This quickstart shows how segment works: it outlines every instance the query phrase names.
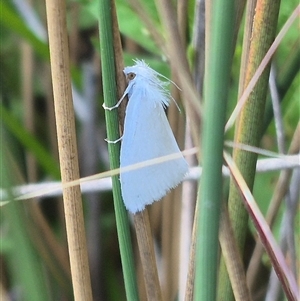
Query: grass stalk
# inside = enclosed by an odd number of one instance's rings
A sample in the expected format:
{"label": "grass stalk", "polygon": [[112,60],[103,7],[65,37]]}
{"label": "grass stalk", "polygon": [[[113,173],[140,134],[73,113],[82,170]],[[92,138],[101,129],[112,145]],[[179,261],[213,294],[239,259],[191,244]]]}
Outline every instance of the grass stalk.
{"label": "grass stalk", "polygon": [[[253,17],[254,22],[252,26],[246,29],[251,31],[252,37],[245,72],[245,77],[242,73],[241,78],[245,78],[243,85],[245,89],[274,40],[280,1],[258,0]],[[235,142],[254,146],[258,146],[261,135],[260,136],[264,113],[265,103],[268,86],[268,80],[270,67],[267,67],[262,74],[241,112],[237,124],[235,134]],[[235,184],[231,180],[228,207],[233,229],[239,250],[242,254],[247,231],[248,221],[248,215],[244,206],[241,200],[240,193]],[[233,158],[244,177],[251,191],[252,190],[254,181],[257,156],[256,154],[244,151],[236,148],[233,153]],[[223,259],[221,261],[220,272],[218,296],[218,300],[227,300],[229,301],[234,299],[230,283]]]}
{"label": "grass stalk", "polygon": [[220,243],[224,259],[232,286],[234,295],[236,301],[250,301],[252,300],[247,286],[246,277],[244,268],[241,256],[237,247],[230,221],[228,212],[227,208],[224,203],[221,215],[219,237]]}
{"label": "grass stalk", "polygon": [[[189,260],[188,273],[187,277],[185,294],[184,299],[186,301],[193,301],[194,291],[195,291],[194,287],[195,279],[195,270],[196,262],[195,264],[196,256],[196,245],[198,229],[198,223],[199,225],[198,219],[198,215],[196,214],[195,216],[193,229],[192,230],[191,244],[190,249]],[[196,203],[195,213],[199,212],[197,207],[199,206],[199,203]]]}
{"label": "grass stalk", "polygon": [[136,231],[137,239],[139,250],[141,260],[146,292],[148,301],[162,301],[162,294],[159,283],[158,274],[157,270],[151,231],[148,213],[147,209],[144,210],[135,214],[134,215],[134,220]]}
{"label": "grass stalk", "polygon": [[[197,93],[194,87],[191,74],[189,68],[187,59],[178,27],[176,20],[176,14],[173,5],[167,0],[161,0],[156,2],[157,8],[164,27],[167,35],[166,39],[167,51],[167,55],[171,62],[176,62],[173,66],[176,76],[178,76],[180,86],[185,88],[182,90],[185,101],[186,99],[185,108],[190,116],[196,115],[199,119],[201,115],[201,107]],[[196,139],[199,137],[195,137]]]}
{"label": "grass stalk", "polygon": [[[273,193],[273,196],[270,202],[267,212],[265,216],[266,221],[272,230],[272,228],[278,211],[283,199],[287,192],[289,188],[289,184],[292,174],[292,170],[282,170],[279,177]],[[261,241],[257,241],[256,245],[252,254],[252,256],[248,266],[247,275],[247,281],[249,289],[253,289],[259,272],[259,268],[261,263],[261,258],[264,252],[264,248]],[[299,152],[300,148],[300,122],[298,125],[294,133],[288,154],[295,154]]]}
{"label": "grass stalk", "polygon": [[248,59],[252,33],[253,16],[255,13],[256,4],[256,0],[254,1],[248,1],[246,6],[245,17],[245,27],[243,41],[243,50],[242,54],[240,72],[239,85],[239,89],[238,94],[240,98],[242,94],[244,89],[244,84],[246,73],[245,71],[246,69]]}
{"label": "grass stalk", "polygon": [[237,186],[240,191],[246,208],[254,224],[260,238],[265,248],[272,263],[274,269],[282,285],[287,299],[293,301],[299,300],[299,291],[297,285],[296,279],[288,265],[284,256],[274,237],[271,233],[268,225],[259,209],[255,200],[245,180],[238,169],[233,160],[229,155],[224,152],[224,157],[229,168],[233,179],[236,181]]}
{"label": "grass stalk", "polygon": [[[99,2],[99,24],[100,48],[102,72],[103,84],[104,102],[107,107],[111,107],[115,105],[118,99],[117,92],[115,66],[114,53],[112,13],[112,7],[115,7],[111,1],[101,0]],[[133,257],[133,253],[130,235],[130,231],[128,217],[122,200],[120,184],[118,176],[113,176],[112,179],[113,191],[113,195],[118,235],[123,272],[127,300],[138,300],[138,295]],[[108,140],[113,141],[117,140],[119,137],[119,130],[118,113],[116,109],[111,111],[105,110],[105,115]],[[119,143],[108,143],[108,149],[110,161],[110,168],[114,169],[119,167],[120,149]]]}
{"label": "grass stalk", "polygon": [[214,301],[216,296],[218,251],[219,247],[218,234],[222,195],[222,159],[225,117],[232,52],[233,30],[232,19],[234,19],[234,1],[215,1],[211,9],[211,18],[208,19],[207,30],[210,29],[206,36],[211,35],[206,42],[206,61],[204,87],[204,113],[202,146],[203,170],[201,179],[198,199],[199,207],[198,229],[197,240],[195,295],[195,300],[199,300]]}
{"label": "grass stalk", "polygon": [[[46,0],[46,9],[49,39],[51,69],[54,97],[55,114],[57,130],[58,144],[62,184],[80,178],[79,172],[74,113],[71,89],[68,42],[66,20],[66,9],[64,1],[56,0]],[[86,243],[84,221],[80,188],[79,186],[76,186],[63,189],[63,196],[67,235],[74,296],[75,300],[79,300],[92,301],[92,295]]]}

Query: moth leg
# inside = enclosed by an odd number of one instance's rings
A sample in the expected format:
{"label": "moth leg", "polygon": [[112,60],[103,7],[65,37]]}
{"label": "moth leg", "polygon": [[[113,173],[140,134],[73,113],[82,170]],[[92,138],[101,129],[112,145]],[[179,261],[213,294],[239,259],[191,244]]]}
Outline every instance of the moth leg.
{"label": "moth leg", "polygon": [[125,97],[128,93],[130,87],[129,85],[120,99],[116,104],[117,105],[115,105],[111,107],[107,107],[104,102],[103,105],[102,105],[105,110],[109,110],[110,111],[116,108],[118,108],[121,103]]}
{"label": "moth leg", "polygon": [[118,108],[121,103],[125,97],[128,93],[132,86],[132,84],[129,84],[125,90],[122,96],[118,102],[116,103],[117,104],[111,107],[107,107],[105,104],[105,103],[102,105],[105,110],[109,110],[110,111],[116,108]]}
{"label": "moth leg", "polygon": [[121,103],[123,99],[122,97],[117,103],[117,104],[111,107],[107,107],[104,102],[103,105],[102,105],[105,110],[109,110],[110,111],[116,108],[118,108]]}
{"label": "moth leg", "polygon": [[113,141],[111,140],[106,139],[108,138],[104,139],[107,143],[117,144],[116,143],[122,140],[123,136],[121,136],[121,137]]}

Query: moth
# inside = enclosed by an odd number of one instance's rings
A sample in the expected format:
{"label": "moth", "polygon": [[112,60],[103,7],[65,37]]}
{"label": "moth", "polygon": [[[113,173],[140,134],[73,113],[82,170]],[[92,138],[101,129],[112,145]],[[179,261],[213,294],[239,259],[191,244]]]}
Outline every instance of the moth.
{"label": "moth", "polygon": [[[164,82],[160,78],[166,78],[151,68],[143,60],[135,60],[135,65],[129,67],[125,67],[124,73],[128,82],[128,85],[122,97],[114,107],[105,109],[113,109],[118,107],[126,95],[128,95],[129,101],[126,110],[124,125],[124,132],[121,138],[120,165],[121,169],[120,178],[122,195],[125,206],[129,212],[134,213],[141,211],[148,205],[159,200],[180,183],[188,171],[188,165],[181,153],[170,126],[165,113],[165,108],[168,107],[172,98],[167,88],[168,82]],[[179,158],[148,166],[129,171],[122,171],[122,168],[148,160],[172,154],[179,153]]]}

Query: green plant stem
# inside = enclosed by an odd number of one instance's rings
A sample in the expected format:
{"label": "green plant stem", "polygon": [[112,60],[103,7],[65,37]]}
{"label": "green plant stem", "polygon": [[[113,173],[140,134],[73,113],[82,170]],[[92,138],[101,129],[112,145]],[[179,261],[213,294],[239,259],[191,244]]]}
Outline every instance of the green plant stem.
{"label": "green plant stem", "polygon": [[[103,85],[104,101],[107,107],[111,107],[115,105],[117,101],[117,93],[115,69],[112,21],[112,16],[111,12],[112,8],[111,1],[107,0],[100,0],[99,23],[100,47]],[[138,295],[134,265],[133,255],[128,217],[122,200],[120,184],[118,176],[113,176],[112,179],[114,204],[115,210],[118,236],[124,277],[127,300],[138,300]],[[107,134],[108,140],[113,141],[117,140],[119,137],[119,131],[118,114],[117,110],[105,110]],[[120,147],[119,143],[108,143],[108,149],[110,161],[110,168],[114,169],[119,167]]]}
{"label": "green plant stem", "polygon": [[218,240],[219,220],[221,210],[222,188],[222,159],[225,116],[226,112],[227,94],[229,82],[232,51],[234,8],[234,1],[222,1],[216,0],[211,8],[211,16],[206,27],[211,32],[206,32],[206,36],[211,35],[206,42],[206,59],[204,87],[205,112],[203,126],[203,137],[202,141],[203,149],[203,171],[200,183],[199,200],[199,213],[197,242],[195,294],[195,300],[204,301],[214,301],[216,296],[217,274],[217,268],[219,244]]}
{"label": "green plant stem", "polygon": [[[274,40],[279,9],[280,1],[258,0],[253,18],[254,22],[252,27],[245,29],[252,31],[252,36],[245,73],[246,72],[244,87],[246,87],[265,55]],[[235,142],[254,146],[258,146],[261,135],[267,90],[270,67],[268,66],[264,71],[243,108],[239,117],[236,128],[235,137]],[[239,250],[242,255],[246,236],[248,223],[248,215],[241,199],[239,190],[236,188],[235,183],[231,180],[230,187],[228,207],[233,229]],[[236,148],[233,153],[234,160],[245,179],[250,190],[253,188],[257,158],[256,154],[244,151]],[[218,296],[218,300],[234,300],[233,294],[223,258],[221,261]]]}

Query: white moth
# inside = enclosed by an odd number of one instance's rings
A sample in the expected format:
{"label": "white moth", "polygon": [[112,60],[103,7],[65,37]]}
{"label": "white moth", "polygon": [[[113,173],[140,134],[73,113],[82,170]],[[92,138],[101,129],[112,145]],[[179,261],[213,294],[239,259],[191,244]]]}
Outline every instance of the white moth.
{"label": "white moth", "polygon": [[[117,107],[128,93],[129,101],[126,110],[124,129],[121,146],[120,163],[121,170],[120,176],[122,196],[126,207],[131,213],[135,213],[144,209],[146,205],[152,204],[155,201],[159,200],[167,194],[169,190],[175,187],[181,182],[188,171],[188,165],[180,151],[171,129],[165,113],[164,108],[168,106],[172,97],[166,87],[168,83],[161,81],[159,77],[165,77],[160,74],[151,68],[143,61],[135,60],[135,65],[124,69],[125,75],[128,81],[128,85],[121,99],[112,109]],[[176,159],[140,168],[126,172],[122,172],[122,168],[148,160],[172,154],[180,152],[180,157]]]}

